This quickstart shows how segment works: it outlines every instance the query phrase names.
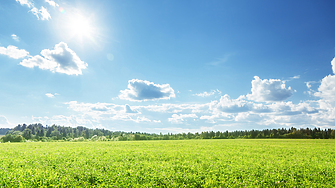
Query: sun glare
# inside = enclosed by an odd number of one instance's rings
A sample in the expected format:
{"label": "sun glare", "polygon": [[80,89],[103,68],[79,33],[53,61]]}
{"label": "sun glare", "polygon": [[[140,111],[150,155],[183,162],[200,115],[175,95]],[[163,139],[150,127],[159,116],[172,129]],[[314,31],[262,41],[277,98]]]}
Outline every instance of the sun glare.
{"label": "sun glare", "polygon": [[93,30],[92,25],[91,27],[90,21],[89,19],[79,15],[77,16],[76,16],[71,19],[69,24],[70,28],[72,34],[76,36],[82,37],[86,36],[87,37],[91,37]]}

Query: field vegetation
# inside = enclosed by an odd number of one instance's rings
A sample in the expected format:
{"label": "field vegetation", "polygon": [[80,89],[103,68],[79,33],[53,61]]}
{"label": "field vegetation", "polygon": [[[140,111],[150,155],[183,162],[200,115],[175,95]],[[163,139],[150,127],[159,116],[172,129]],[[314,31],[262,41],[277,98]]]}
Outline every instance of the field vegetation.
{"label": "field vegetation", "polygon": [[202,139],[200,140],[171,140],[149,141],[111,142],[106,141],[76,142],[52,142],[0,143],[0,187],[131,187],[335,187],[335,139],[329,139]]}

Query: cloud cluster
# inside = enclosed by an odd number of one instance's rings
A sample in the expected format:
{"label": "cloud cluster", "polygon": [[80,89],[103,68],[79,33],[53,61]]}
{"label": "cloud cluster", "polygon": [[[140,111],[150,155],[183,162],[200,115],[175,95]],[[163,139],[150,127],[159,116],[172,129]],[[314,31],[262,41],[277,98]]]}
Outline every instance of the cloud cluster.
{"label": "cloud cluster", "polygon": [[86,62],[81,61],[74,51],[69,48],[66,43],[62,42],[59,42],[61,43],[55,45],[54,50],[45,49],[40,52],[42,56],[38,55],[31,57],[28,59],[23,60],[20,64],[23,66],[31,68],[36,67],[34,66],[41,68],[39,69],[49,70],[53,72],[57,72],[66,74],[71,75],[81,75],[82,73],[82,69],[86,69],[87,65],[88,66]]}
{"label": "cloud cluster", "polygon": [[205,91],[206,92],[196,94],[192,94],[195,96],[206,97],[211,96],[217,93],[220,95],[221,93],[221,91],[217,89],[218,90],[211,90],[211,92],[209,92],[209,93]]}
{"label": "cloud cluster", "polygon": [[[122,125],[127,126],[130,124],[129,130],[135,130],[135,127],[141,127],[141,123],[143,123],[152,130],[222,130],[229,130],[244,129],[256,129],[286,127],[307,127],[334,128],[335,116],[335,100],[333,90],[335,81],[333,80],[334,75],[329,75],[322,80],[318,92],[314,92],[314,95],[322,98],[318,100],[310,100],[302,101],[296,104],[291,101],[284,101],[293,94],[290,87],[286,88],[285,81],[269,79],[262,80],[256,76],[252,83],[252,94],[242,95],[235,99],[226,94],[221,96],[220,100],[216,100],[205,103],[195,103],[173,104],[169,103],[150,105],[127,105],[129,104],[121,105],[110,103],[80,103],[73,101],[66,103],[69,109],[73,111],[72,116],[58,116],[52,117],[55,121],[71,123],[77,125],[84,125],[92,127],[104,124],[118,124],[116,130],[120,130]],[[128,89],[121,91],[120,95],[124,94],[123,99],[136,101],[155,100],[174,95],[173,89],[167,84],[163,85],[155,84],[151,82],[134,79],[129,81]],[[188,123],[192,121],[192,127]],[[332,60],[333,69],[335,65]],[[209,124],[214,126],[203,126]],[[179,127],[175,126],[179,123]]]}
{"label": "cloud cluster", "polygon": [[42,8],[38,9],[35,7],[34,7],[29,11],[31,12],[39,19],[43,20],[47,20],[51,19],[51,16],[47,10],[47,9],[42,6],[40,7]]}
{"label": "cloud cluster", "polygon": [[158,123],[161,121],[155,120],[151,120],[143,115],[135,109],[133,109],[128,105],[119,105],[108,103],[77,103],[77,101],[72,101],[64,104],[70,105],[68,107],[68,108],[74,111],[80,113],[74,117],[78,117],[79,119],[83,118],[90,119],[91,122],[95,122],[99,123],[101,121],[129,121],[137,123],[144,122],[149,122]]}
{"label": "cloud cluster", "polygon": [[[35,7],[32,1],[28,0],[16,0],[16,2],[18,2],[23,6],[25,5],[29,7],[27,8],[31,8],[29,12],[31,12],[39,19],[43,20],[47,20],[51,19],[51,16],[45,7],[41,6],[41,8],[39,9]],[[52,0],[51,3],[46,0],[50,5],[54,3]]]}
{"label": "cloud cluster", "polygon": [[15,46],[10,45],[6,48],[4,47],[0,47],[0,54],[6,55],[10,57],[11,58],[18,59],[23,58],[27,56],[29,56],[29,52],[27,52],[27,51],[23,49],[19,49]]}
{"label": "cloud cluster", "polygon": [[122,90],[120,91],[121,93],[118,98],[131,101],[146,101],[150,100],[169,99],[176,96],[175,95],[174,90],[171,88],[169,84],[165,84],[159,85],[161,84],[155,84],[151,82],[145,80],[133,79],[128,81],[128,89]]}
{"label": "cloud cluster", "polygon": [[252,100],[259,102],[272,102],[281,101],[285,100],[291,96],[293,92],[291,88],[291,87],[286,88],[285,83],[286,82],[279,80],[281,79],[266,79],[262,80],[257,76],[255,76],[253,81],[251,82],[252,84],[251,94],[247,94],[247,99]]}
{"label": "cloud cluster", "polygon": [[182,123],[184,122],[186,118],[197,118],[199,117],[195,114],[173,114],[171,118],[168,118],[168,120],[169,122],[177,124]]}

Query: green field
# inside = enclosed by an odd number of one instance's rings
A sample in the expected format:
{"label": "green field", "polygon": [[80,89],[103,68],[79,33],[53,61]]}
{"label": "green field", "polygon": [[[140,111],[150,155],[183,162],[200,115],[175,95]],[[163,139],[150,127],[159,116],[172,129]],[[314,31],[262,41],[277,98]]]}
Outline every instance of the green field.
{"label": "green field", "polygon": [[288,139],[278,140],[244,140],[201,140],[159,141],[105,142],[80,142],[74,143],[70,142],[4,143],[0,143],[0,187],[6,187],[128,187],[295,187],[335,187],[335,140],[292,140]]}

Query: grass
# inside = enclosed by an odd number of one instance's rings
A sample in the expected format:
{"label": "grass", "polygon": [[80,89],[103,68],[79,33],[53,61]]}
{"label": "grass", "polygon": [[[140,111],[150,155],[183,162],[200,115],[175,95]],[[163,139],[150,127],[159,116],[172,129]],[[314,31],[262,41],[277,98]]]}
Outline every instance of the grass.
{"label": "grass", "polygon": [[85,142],[73,143],[69,142],[29,143],[0,143],[0,186],[5,187],[132,187],[295,187],[335,187],[335,140],[269,140],[192,140],[170,141],[144,141],[122,142]]}

